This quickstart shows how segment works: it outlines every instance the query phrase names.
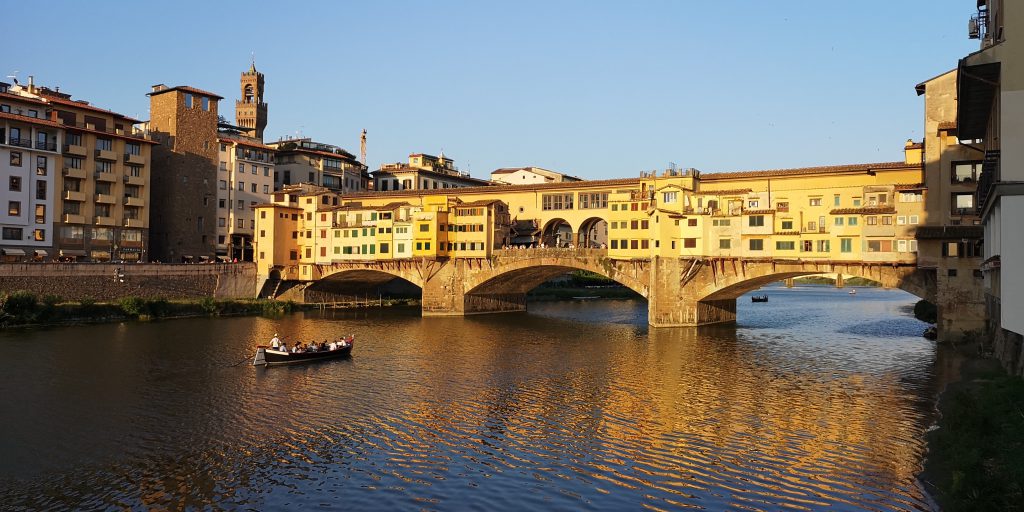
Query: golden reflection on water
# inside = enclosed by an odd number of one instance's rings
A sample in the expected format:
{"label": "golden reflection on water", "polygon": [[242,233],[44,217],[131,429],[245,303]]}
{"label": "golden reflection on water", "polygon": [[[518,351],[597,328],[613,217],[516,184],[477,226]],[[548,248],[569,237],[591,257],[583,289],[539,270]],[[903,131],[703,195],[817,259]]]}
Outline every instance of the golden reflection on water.
{"label": "golden reflection on water", "polygon": [[[832,310],[813,294],[799,305],[817,315],[812,323],[793,322],[786,310],[742,310],[740,327],[646,330],[642,309],[631,303],[531,305],[532,314],[461,318],[422,318],[410,312],[337,312],[283,317],[198,320],[83,328],[80,336],[108,351],[106,360],[66,340],[53,353],[35,353],[23,363],[26,372],[62,370],[28,390],[34,400],[61,402],[71,382],[80,382],[75,404],[21,416],[1,415],[20,437],[1,446],[31,477],[10,489],[14,502],[34,508],[206,508],[305,508],[342,503],[345,508],[577,508],[832,509],[927,509],[914,478],[924,450],[920,440],[930,406],[932,346],[906,334],[918,328],[894,316],[901,299],[865,292],[856,309]],[[258,369],[235,364],[276,332],[308,340],[358,333],[353,359],[291,368]],[[31,437],[18,422],[80,424],[63,438]],[[59,465],[30,461],[30,449],[58,454]],[[83,361],[98,364],[103,374],[84,380]],[[24,342],[38,347],[47,334],[41,331]]]}

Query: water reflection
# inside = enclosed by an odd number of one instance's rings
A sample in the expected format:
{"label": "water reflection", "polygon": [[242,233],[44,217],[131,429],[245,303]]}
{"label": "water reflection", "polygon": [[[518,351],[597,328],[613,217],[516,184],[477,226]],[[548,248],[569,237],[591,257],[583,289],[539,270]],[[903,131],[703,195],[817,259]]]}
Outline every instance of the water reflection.
{"label": "water reflection", "polygon": [[[196,319],[146,324],[106,325],[1,334],[0,341],[14,360],[0,377],[6,398],[0,407],[5,434],[0,440],[0,488],[11,506],[31,508],[281,508],[325,507],[342,509],[457,508],[634,509],[638,507],[728,509],[926,509],[914,480],[922,455],[921,435],[931,406],[934,345],[919,337],[922,325],[900,311],[914,298],[899,292],[864,290],[854,298],[830,289],[771,289],[771,303],[740,303],[738,327],[647,330],[645,304],[627,300],[531,304],[530,313],[462,318],[421,318],[414,308],[296,315],[277,320],[257,318]],[[258,369],[239,363],[276,331],[295,338],[322,339],[353,332],[359,337],[352,359],[292,368]]]}

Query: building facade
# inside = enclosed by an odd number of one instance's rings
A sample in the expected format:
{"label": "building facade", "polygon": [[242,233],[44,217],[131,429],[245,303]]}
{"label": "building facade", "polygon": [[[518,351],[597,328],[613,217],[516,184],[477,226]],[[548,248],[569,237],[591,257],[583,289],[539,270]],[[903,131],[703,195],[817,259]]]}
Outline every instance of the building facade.
{"label": "building facade", "polygon": [[503,168],[497,169],[491,172],[491,181],[497,184],[519,185],[530,184],[553,183],[571,182],[582,181],[580,178],[537,167],[519,167],[517,168]]}
{"label": "building facade", "polygon": [[215,257],[217,236],[216,219],[217,215],[219,151],[218,136],[218,103],[222,96],[189,86],[168,87],[161,84],[153,87],[150,97],[150,113],[149,130],[160,145],[156,147],[153,156],[153,187],[160,192],[153,195],[151,244],[153,259],[166,262],[208,261]]}
{"label": "building facade", "polygon": [[970,19],[969,36],[980,40],[980,50],[960,59],[958,64],[956,121],[957,137],[978,151],[982,161],[976,206],[981,218],[984,232],[983,273],[990,332],[994,340],[994,350],[1009,370],[1019,375],[1024,373],[1024,315],[1019,314],[1024,308],[1024,240],[1017,222],[1024,217],[1024,125],[1024,60],[1024,42],[1015,37],[1024,34],[1024,5],[1018,2],[1003,0],[980,0],[976,2],[978,13]]}
{"label": "building facade", "polygon": [[[33,132],[33,149],[51,154],[31,155],[35,168],[31,188],[36,202],[32,204],[33,238],[45,238],[47,229],[52,237],[49,249],[36,248],[30,255],[38,260],[57,259],[63,261],[145,261],[148,257],[150,203],[151,147],[156,143],[134,126],[137,120],[100,108],[56,90],[35,86],[30,79],[29,85],[6,88],[6,98],[18,98],[23,105],[12,110],[35,119],[40,126]],[[17,138],[25,132],[17,122],[6,130]],[[52,217],[52,224],[44,226],[42,221]],[[8,214],[15,210],[8,200]],[[12,156],[4,160],[12,163],[16,158]]]}
{"label": "building facade", "polygon": [[377,191],[412,190],[429,190],[484,186],[490,185],[490,182],[470,177],[468,173],[459,172],[452,159],[446,158],[442,153],[440,157],[421,153],[409,155],[407,163],[400,163],[384,164],[377,171],[373,172],[373,189]]}
{"label": "building facade", "polygon": [[255,227],[254,206],[267,201],[274,189],[275,153],[273,148],[262,143],[258,139],[222,130],[218,136],[219,152],[217,187],[216,257],[228,261],[253,261],[253,236]]}
{"label": "building facade", "polygon": [[285,139],[267,144],[276,151],[276,164],[275,188],[282,188],[298,184],[309,184],[322,187],[340,193],[353,193],[364,192],[370,189],[369,178],[365,165],[358,161],[355,156],[338,146],[317,142],[307,138]]}
{"label": "building facade", "polygon": [[56,204],[56,177],[60,155],[58,150],[64,139],[64,129],[48,114],[49,106],[37,97],[20,94],[20,90],[11,91],[10,84],[0,83],[0,170],[4,178],[0,186],[0,204],[4,209],[0,217],[0,255],[3,261],[22,261],[28,259],[48,259],[54,251]]}

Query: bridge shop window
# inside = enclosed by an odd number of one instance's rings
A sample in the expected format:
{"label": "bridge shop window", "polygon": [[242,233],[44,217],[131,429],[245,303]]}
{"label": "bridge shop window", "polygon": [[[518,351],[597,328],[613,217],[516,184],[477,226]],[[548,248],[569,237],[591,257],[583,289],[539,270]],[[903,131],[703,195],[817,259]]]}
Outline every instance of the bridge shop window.
{"label": "bridge shop window", "polygon": [[822,202],[822,200],[819,196],[819,198],[810,198],[809,201],[809,206],[821,206]]}
{"label": "bridge shop window", "polygon": [[762,239],[749,239],[749,250],[754,251],[763,251],[764,240]]}
{"label": "bridge shop window", "polygon": [[843,226],[844,224],[844,218],[842,217],[835,217],[834,220],[834,225],[837,226]]}
{"label": "bridge shop window", "polygon": [[852,238],[840,238],[840,249],[842,253],[852,253]]}
{"label": "bridge shop window", "polygon": [[868,240],[867,243],[867,252],[892,252],[892,240]]}
{"label": "bridge shop window", "polygon": [[719,239],[719,249],[731,249],[731,239]]}
{"label": "bridge shop window", "polygon": [[602,209],[607,208],[609,193],[607,192],[601,192],[597,193],[580,193],[579,195],[580,209]]}
{"label": "bridge shop window", "polygon": [[686,248],[696,248],[696,238],[684,238],[683,241],[683,247]]}
{"label": "bridge shop window", "polygon": [[748,226],[753,227],[760,227],[764,226],[764,215],[754,215],[749,217],[748,218]]}
{"label": "bridge shop window", "polygon": [[819,240],[816,242],[817,252],[825,253],[830,252],[830,240]]}
{"label": "bridge shop window", "polygon": [[795,250],[795,241],[776,241],[776,250]]}
{"label": "bridge shop window", "polygon": [[566,210],[573,209],[573,196],[572,192],[567,194],[544,194],[542,197],[542,210]]}

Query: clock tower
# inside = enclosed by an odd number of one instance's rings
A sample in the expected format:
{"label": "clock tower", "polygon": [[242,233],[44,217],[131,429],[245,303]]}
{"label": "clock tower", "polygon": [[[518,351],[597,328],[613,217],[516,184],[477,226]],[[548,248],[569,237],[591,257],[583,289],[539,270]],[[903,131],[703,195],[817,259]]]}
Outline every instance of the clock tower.
{"label": "clock tower", "polygon": [[246,128],[251,136],[263,140],[263,135],[267,122],[267,104],[263,101],[264,89],[264,75],[256,70],[254,59],[249,70],[242,73],[240,78],[241,100],[236,101],[235,116],[236,124],[240,127]]}

